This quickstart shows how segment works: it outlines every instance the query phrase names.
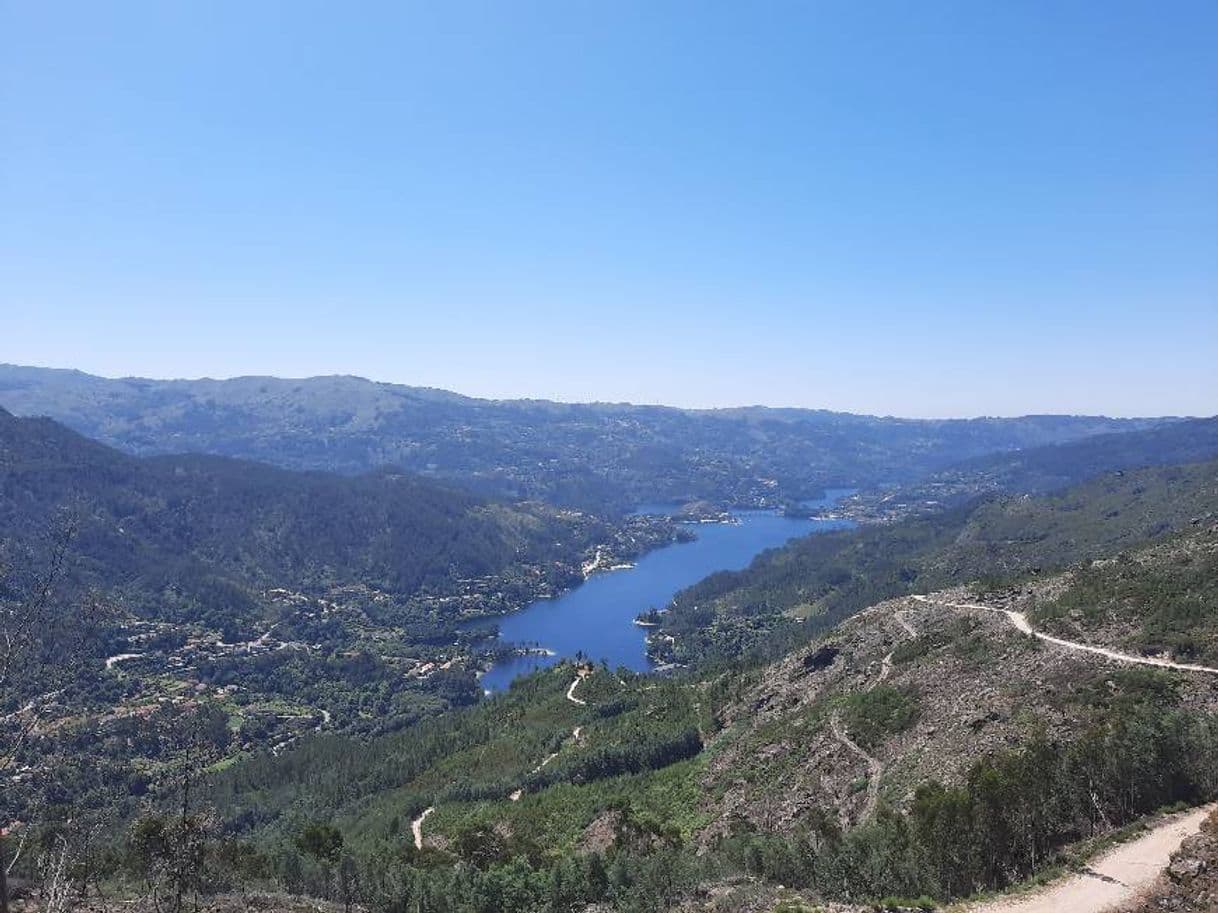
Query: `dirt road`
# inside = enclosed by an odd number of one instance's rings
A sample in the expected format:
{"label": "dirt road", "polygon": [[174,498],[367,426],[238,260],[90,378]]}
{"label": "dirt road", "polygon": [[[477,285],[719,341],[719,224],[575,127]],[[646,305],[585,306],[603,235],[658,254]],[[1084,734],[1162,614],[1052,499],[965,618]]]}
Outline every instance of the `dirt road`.
{"label": "dirt road", "polygon": [[577,676],[568,689],[566,695],[567,699],[572,702],[579,705],[586,705],[586,701],[582,699],[575,697],[574,694],[576,688],[584,678],[584,674],[582,673]]}
{"label": "dirt road", "polygon": [[831,731],[836,740],[865,761],[868,768],[867,795],[865,805],[859,818],[860,822],[870,817],[874,811],[878,801],[880,783],[884,769],[882,763],[863,749],[848,736],[843,727],[839,716],[836,712],[830,717]]}
{"label": "dirt road", "polygon": [[[878,801],[880,781],[884,771],[883,763],[863,749],[847,735],[838,713],[834,712],[830,717],[831,731],[837,741],[866,762],[868,769],[868,778],[866,802],[859,820],[865,820],[873,813]],[[882,658],[879,676],[868,683],[864,690],[869,692],[887,679],[892,672],[894,652],[890,652]],[[917,637],[918,633],[901,612],[894,612],[894,620],[912,637]]]}
{"label": "dirt road", "polygon": [[1095,654],[1120,662],[1218,675],[1218,668],[1177,662],[1153,657],[1139,656],[1058,638],[1033,629],[1025,614],[1021,612],[995,608],[978,604],[949,602],[922,595],[913,595],[914,599],[926,603],[961,610],[979,610],[1004,615],[1016,629],[1023,633],[1068,649]]}
{"label": "dirt road", "polygon": [[1168,864],[1171,856],[1186,838],[1198,832],[1201,823],[1217,807],[1213,804],[1167,818],[1142,836],[1114,848],[1091,862],[1084,871],[1066,877],[1030,894],[953,907],[953,913],[1101,913],[1128,901],[1152,883]]}
{"label": "dirt road", "polygon": [[435,810],[434,805],[424,810],[420,816],[412,821],[411,827],[414,841],[415,848],[421,850],[423,846],[423,835],[422,830],[423,824],[427,817]]}

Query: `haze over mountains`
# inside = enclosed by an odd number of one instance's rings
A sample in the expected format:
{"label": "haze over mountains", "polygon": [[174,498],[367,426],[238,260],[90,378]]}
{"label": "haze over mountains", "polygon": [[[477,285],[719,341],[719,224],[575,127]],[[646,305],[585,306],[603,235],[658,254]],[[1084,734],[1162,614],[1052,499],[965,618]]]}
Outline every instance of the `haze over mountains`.
{"label": "haze over mountains", "polygon": [[541,401],[486,401],[435,390],[378,383],[354,377],[323,377],[295,380],[259,377],[212,380],[103,379],[80,372],[0,365],[0,405],[19,415],[47,415],[91,437],[135,454],[201,452],[255,459],[291,468],[357,473],[386,465],[449,480],[478,492],[610,510],[627,509],[644,502],[704,499],[735,504],[778,505],[814,496],[825,487],[860,487],[913,481],[931,471],[989,453],[1067,442],[1093,434],[1149,428],[1165,419],[1116,419],[1080,416],[914,420],[809,410],[754,407],[706,411],[620,404],[564,404]]}

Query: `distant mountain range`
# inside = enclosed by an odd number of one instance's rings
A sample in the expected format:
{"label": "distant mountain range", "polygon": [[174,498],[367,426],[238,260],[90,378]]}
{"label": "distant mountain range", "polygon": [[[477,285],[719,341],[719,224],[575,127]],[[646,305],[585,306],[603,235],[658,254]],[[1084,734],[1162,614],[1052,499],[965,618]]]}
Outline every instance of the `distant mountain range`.
{"label": "distant mountain range", "polygon": [[1071,441],[1097,434],[1146,429],[1170,420],[1065,416],[924,420],[872,417],[816,410],[752,407],[703,411],[622,404],[568,404],[530,400],[478,400],[439,390],[380,383],[346,375],[293,380],[265,377],[190,380],[106,379],[76,371],[0,365],[0,405],[19,415],[47,415],[92,438],[137,455],[196,452],[256,459],[288,468],[325,470],[354,474],[389,465],[450,481],[474,491],[512,498],[537,498],[559,504],[616,510],[655,500],[710,500],[722,503],[780,505],[816,495],[824,487],[909,483],[954,463],[994,453]]}
{"label": "distant mountain range", "polygon": [[1091,479],[1101,473],[1204,461],[1218,457],[1218,418],[1176,420],[1147,430],[1093,435],[1080,440],[1011,452],[1001,452],[973,458],[937,471],[916,482],[894,489],[861,492],[848,498],[843,509],[854,516],[891,519],[905,515],[935,512],[992,493],[1044,494]]}

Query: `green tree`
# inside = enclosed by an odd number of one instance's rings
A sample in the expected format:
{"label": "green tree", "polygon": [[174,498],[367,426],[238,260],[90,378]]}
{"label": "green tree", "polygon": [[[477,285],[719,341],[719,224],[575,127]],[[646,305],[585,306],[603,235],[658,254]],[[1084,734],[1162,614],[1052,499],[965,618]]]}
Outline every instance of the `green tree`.
{"label": "green tree", "polygon": [[322,870],[323,882],[323,895],[328,899],[330,895],[330,883],[333,867],[340,861],[344,844],[343,836],[338,829],[329,824],[321,822],[311,822],[305,826],[295,839],[295,845],[303,853],[315,860]]}

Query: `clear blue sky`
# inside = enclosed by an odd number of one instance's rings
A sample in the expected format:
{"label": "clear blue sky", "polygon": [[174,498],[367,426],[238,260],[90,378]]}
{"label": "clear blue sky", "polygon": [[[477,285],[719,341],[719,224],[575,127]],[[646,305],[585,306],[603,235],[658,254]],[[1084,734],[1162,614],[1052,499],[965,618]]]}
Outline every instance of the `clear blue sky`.
{"label": "clear blue sky", "polygon": [[937,2],[589,3],[92,2],[0,1],[0,361],[73,367],[108,375],[352,374],[479,394],[712,405],[769,403],[912,415],[1010,414],[1037,411],[1214,414],[1218,398],[1218,2],[1196,2]]}

